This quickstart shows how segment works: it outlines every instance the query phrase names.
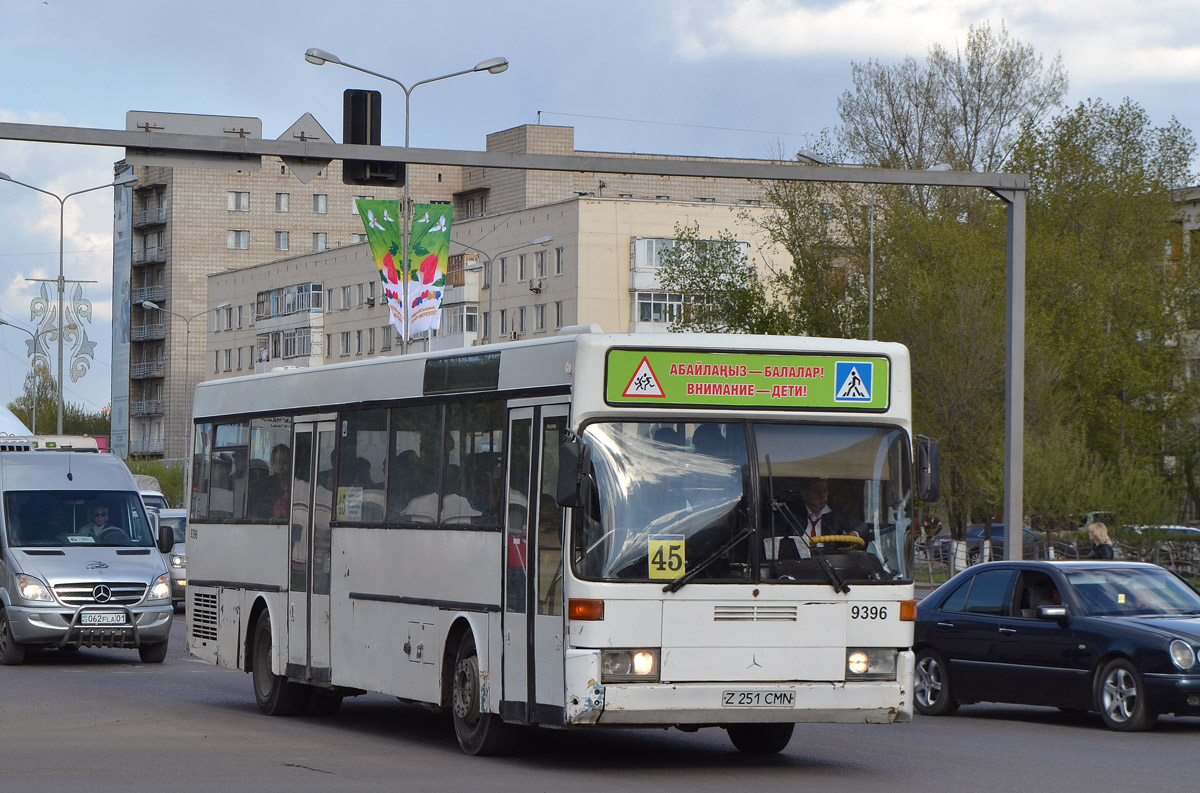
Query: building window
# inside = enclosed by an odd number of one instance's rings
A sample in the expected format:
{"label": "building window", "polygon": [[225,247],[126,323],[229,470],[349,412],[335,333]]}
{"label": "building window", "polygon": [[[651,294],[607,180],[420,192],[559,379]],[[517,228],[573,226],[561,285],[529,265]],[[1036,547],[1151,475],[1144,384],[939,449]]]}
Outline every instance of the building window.
{"label": "building window", "polygon": [[323,194],[313,194],[313,212],[317,214],[325,214],[327,211],[327,195]]}
{"label": "building window", "polygon": [[362,355],[363,351],[363,331],[360,329],[355,331],[355,355]]}
{"label": "building window", "polygon": [[365,301],[365,284],[361,283],[357,285],[357,301],[356,305],[359,306],[363,305]]}
{"label": "building window", "polygon": [[275,212],[289,212],[290,193],[275,193]]}
{"label": "building window", "polygon": [[546,275],[545,251],[536,251],[534,255],[535,267],[535,273],[537,278],[544,278]]}
{"label": "building window", "polygon": [[227,209],[231,211],[249,212],[250,193],[245,191],[227,191]]}
{"label": "building window", "polygon": [[638,322],[649,322],[664,323],[678,321],[682,315],[684,300],[683,295],[678,293],[638,292],[634,298],[633,315]]}
{"label": "building window", "polygon": [[526,330],[526,307],[522,306],[517,309],[517,327],[514,329],[523,334]]}
{"label": "building window", "polygon": [[482,267],[483,279],[483,288],[490,288],[492,281],[492,264],[490,260]]}
{"label": "building window", "polygon": [[357,244],[367,242],[368,236],[364,233],[352,233],[351,237],[352,239],[352,244]]}
{"label": "building window", "polygon": [[558,276],[563,275],[565,263],[565,250],[562,246],[555,249],[555,275]]}
{"label": "building window", "polygon": [[220,369],[220,351],[214,351],[214,373],[219,373]]}
{"label": "building window", "polygon": [[545,304],[538,304],[534,306],[534,319],[535,331],[545,331]]}
{"label": "building window", "polygon": [[239,304],[237,307],[237,327],[242,329],[244,321],[244,305]]}
{"label": "building window", "polygon": [[313,233],[313,251],[323,251],[327,249],[327,234],[323,232]]}
{"label": "building window", "polygon": [[380,351],[390,351],[392,344],[392,335],[391,324],[383,326],[382,331],[380,347]]}
{"label": "building window", "polygon": [[518,270],[517,281],[525,281],[527,277],[526,266],[526,254],[518,254]]}
{"label": "building window", "polygon": [[275,231],[275,249],[281,251],[285,251],[289,250],[289,232],[285,231]]}
{"label": "building window", "polygon": [[488,339],[490,338],[490,312],[484,312],[482,315],[482,334],[483,338]]}
{"label": "building window", "polygon": [[376,281],[369,281],[368,284],[368,302],[372,305],[374,305],[376,298]]}
{"label": "building window", "polygon": [[507,318],[507,309],[501,309],[499,313],[499,331],[501,336],[504,336],[508,334]]}
{"label": "building window", "polygon": [[562,328],[564,324],[564,304],[561,300],[555,302],[555,328]]}
{"label": "building window", "polygon": [[249,250],[249,245],[250,234],[249,230],[231,230],[227,232],[227,249],[236,250]]}
{"label": "building window", "polygon": [[376,329],[372,327],[368,329],[369,336],[368,337],[368,353],[372,355],[375,351],[376,341]]}
{"label": "building window", "polygon": [[243,367],[243,348],[239,346],[237,349],[237,370],[241,370]]}
{"label": "building window", "polygon": [[342,357],[350,355],[350,331],[345,331],[340,334],[341,347],[340,354]]}
{"label": "building window", "polygon": [[326,334],[325,339],[325,357],[329,358],[332,354],[332,334]]}
{"label": "building window", "polygon": [[233,329],[233,310],[232,306],[228,306],[230,307],[225,308],[225,325],[227,331]]}
{"label": "building window", "polygon": [[359,215],[357,204],[358,200],[374,200],[374,196],[366,195],[357,195],[352,197],[351,207],[352,209],[352,214]]}
{"label": "building window", "polygon": [[342,287],[342,308],[346,309],[351,307],[352,293],[352,286],[348,285]]}
{"label": "building window", "polygon": [[228,348],[224,350],[224,371],[228,372],[232,370],[232,348]]}
{"label": "building window", "polygon": [[499,260],[499,283],[506,283],[507,279],[507,264],[506,257],[501,257]]}

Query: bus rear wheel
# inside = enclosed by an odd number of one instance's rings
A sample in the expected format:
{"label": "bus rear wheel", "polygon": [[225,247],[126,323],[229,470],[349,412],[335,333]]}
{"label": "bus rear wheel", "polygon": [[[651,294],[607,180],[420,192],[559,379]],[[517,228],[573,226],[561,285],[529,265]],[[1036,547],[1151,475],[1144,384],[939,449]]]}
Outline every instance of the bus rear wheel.
{"label": "bus rear wheel", "polygon": [[300,714],[306,704],[307,692],[302,685],[289,681],[284,677],[273,673],[271,669],[272,641],[271,622],[269,612],[264,609],[260,614],[254,629],[252,644],[253,653],[252,662],[252,678],[256,702],[264,714],[275,716],[287,716]]}
{"label": "bus rear wheel", "polygon": [[725,727],[731,741],[740,752],[747,754],[768,754],[780,752],[789,744],[795,725],[791,723],[769,723],[767,724],[732,724]]}
{"label": "bus rear wheel", "polygon": [[512,728],[502,722],[497,714],[481,712],[478,655],[472,634],[468,631],[462,638],[456,655],[451,686],[453,724],[458,741],[463,751],[469,755],[491,755],[504,753],[511,749],[514,737]]}

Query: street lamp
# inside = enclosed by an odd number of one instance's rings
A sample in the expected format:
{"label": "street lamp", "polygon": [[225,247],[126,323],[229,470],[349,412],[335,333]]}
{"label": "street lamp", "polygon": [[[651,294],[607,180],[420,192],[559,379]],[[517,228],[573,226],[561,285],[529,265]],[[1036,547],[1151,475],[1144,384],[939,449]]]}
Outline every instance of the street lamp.
{"label": "street lamp", "polygon": [[[487,323],[484,329],[486,338],[492,340],[491,330],[492,308],[493,302],[492,297],[495,284],[492,272],[492,262],[494,257],[527,247],[536,246],[544,247],[553,241],[553,237],[548,235],[499,251],[494,254],[490,254],[478,248],[456,240],[451,240],[452,243],[476,252],[486,257],[485,267],[487,272],[488,292],[488,302]],[[471,267],[462,269],[476,269]]]}
{"label": "street lamp", "polygon": [[191,403],[193,390],[190,383],[190,322],[197,317],[232,306],[231,301],[225,301],[217,305],[189,316],[184,315],[165,309],[153,302],[147,300],[140,303],[145,310],[156,310],[177,317],[185,322],[185,427],[185,439],[186,447],[184,453],[185,471],[190,471],[190,463],[193,452],[191,432],[192,428]]}
{"label": "street lamp", "polygon": [[[0,181],[7,181],[55,198],[60,204],[59,267],[57,282],[58,302],[58,323],[60,330],[65,329],[63,309],[65,287],[64,266],[64,250],[65,234],[64,225],[66,200],[73,196],[110,187],[124,186],[136,182],[136,177],[130,173],[118,180],[101,185],[72,192],[62,196],[12,178],[6,173],[0,172]],[[63,434],[64,395],[63,370],[64,349],[63,344],[63,333],[59,332],[57,342],[57,373],[58,389],[57,412],[57,434]]]}
{"label": "street lamp", "polygon": [[[417,86],[475,72],[501,73],[508,69],[509,63],[505,57],[491,58],[477,63],[474,67],[416,82],[410,87],[392,77],[342,61],[338,56],[317,48],[309,48],[304,55],[306,62],[319,66],[329,63],[342,66],[395,83],[403,90],[405,97],[404,126],[404,147],[409,148],[410,132],[410,96]],[[409,247],[410,189],[408,175],[408,162],[403,164],[404,172],[404,202],[402,228],[402,282],[404,329],[401,339],[402,353],[407,350],[408,332],[408,307]]]}
{"label": "street lamp", "polygon": [[[37,338],[41,336],[56,332],[59,328],[52,328],[36,332],[4,320],[0,318],[0,326],[12,327],[25,333],[31,337],[31,348],[34,355],[37,351]],[[31,433],[37,435],[36,426],[38,394],[38,379],[36,361],[33,367],[34,379],[34,384],[32,398],[32,422]],[[67,329],[74,329],[76,325],[70,325]]]}

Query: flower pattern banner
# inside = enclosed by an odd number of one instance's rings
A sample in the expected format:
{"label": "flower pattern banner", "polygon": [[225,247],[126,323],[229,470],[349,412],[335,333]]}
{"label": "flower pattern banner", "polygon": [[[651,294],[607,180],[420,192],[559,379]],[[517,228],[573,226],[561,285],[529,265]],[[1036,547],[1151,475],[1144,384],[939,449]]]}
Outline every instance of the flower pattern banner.
{"label": "flower pattern banner", "polygon": [[453,206],[446,204],[415,204],[409,249],[410,274],[408,288],[409,335],[440,328],[442,295],[445,288]]}
{"label": "flower pattern banner", "polygon": [[364,224],[368,240],[381,280],[382,292],[389,312],[390,322],[397,330],[403,340],[408,337],[405,331],[401,278],[401,263],[402,235],[400,202],[395,200],[375,200],[357,199],[355,203]]}

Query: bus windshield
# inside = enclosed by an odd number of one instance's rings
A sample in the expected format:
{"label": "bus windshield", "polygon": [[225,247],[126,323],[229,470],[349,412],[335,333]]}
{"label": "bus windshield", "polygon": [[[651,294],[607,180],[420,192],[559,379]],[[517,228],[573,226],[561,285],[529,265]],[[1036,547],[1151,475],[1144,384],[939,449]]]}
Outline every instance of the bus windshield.
{"label": "bus windshield", "polygon": [[895,427],[740,422],[718,423],[620,421],[591,423],[582,434],[590,447],[595,496],[590,507],[577,510],[572,551],[576,574],[587,580],[670,582],[683,576],[694,582],[844,583],[906,580],[911,576],[912,530],[911,454],[906,433]]}
{"label": "bus windshield", "polygon": [[9,547],[114,546],[150,547],[155,544],[139,494],[133,491],[124,492],[68,490],[64,491],[12,491],[4,495],[5,522]]}

